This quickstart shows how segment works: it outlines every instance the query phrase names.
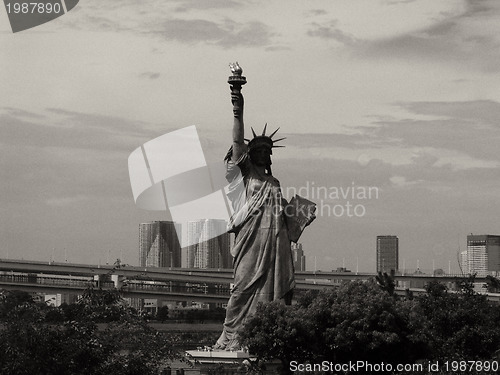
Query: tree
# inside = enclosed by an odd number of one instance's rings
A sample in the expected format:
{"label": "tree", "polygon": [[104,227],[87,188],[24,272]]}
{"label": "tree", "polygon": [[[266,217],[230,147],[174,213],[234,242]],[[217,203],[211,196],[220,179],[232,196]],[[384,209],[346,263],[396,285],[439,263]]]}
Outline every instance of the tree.
{"label": "tree", "polygon": [[492,305],[484,295],[474,293],[470,280],[466,279],[462,284],[462,291],[458,293],[450,293],[445,286],[436,282],[430,283],[426,289],[428,294],[417,298],[420,318],[425,328],[424,332],[429,346],[429,359],[452,360],[469,360],[490,359],[495,351],[500,348],[500,328],[498,324],[500,320],[500,312],[497,306]]}
{"label": "tree", "polygon": [[493,293],[498,293],[500,289],[500,280],[497,278],[490,275],[487,275],[486,278],[487,280],[488,292]]}
{"label": "tree", "polygon": [[248,348],[251,353],[256,354],[261,361],[269,360],[273,358],[281,360],[282,364],[282,373],[286,374],[289,373],[288,368],[291,360],[304,361],[310,358],[310,331],[312,327],[302,314],[304,312],[292,306],[288,306],[276,301],[266,304],[260,304],[257,309],[255,314],[248,320],[240,334],[241,342]]}
{"label": "tree", "polygon": [[167,321],[169,314],[169,310],[167,305],[163,306],[158,310],[156,317],[156,319],[161,321],[163,323],[166,319]]}
{"label": "tree", "polygon": [[272,303],[260,306],[254,316],[250,318],[241,333],[241,340],[248,348],[250,352],[265,360],[272,358],[280,359],[285,372],[291,360],[318,363],[325,360],[341,363],[360,360],[391,363],[414,360],[423,350],[420,346],[424,345],[419,336],[412,336],[412,328],[415,324],[410,317],[410,311],[417,302],[397,299],[380,289],[376,283],[372,281],[367,283],[359,282],[345,283],[337,289],[324,290],[317,294],[307,293],[295,306],[287,306],[277,303]]}
{"label": "tree", "polygon": [[[67,306],[56,308],[36,303],[20,294],[9,295],[0,301],[0,311],[5,312],[1,317],[0,340],[0,374],[37,375],[81,374],[108,375],[157,374],[160,367],[172,360],[180,357],[163,335],[153,330],[134,310],[127,307],[115,291],[108,291],[89,289],[84,294],[83,298],[69,310]],[[63,318],[63,322],[54,322],[55,311]],[[107,322],[98,327],[97,322]]]}
{"label": "tree", "polygon": [[26,303],[33,304],[34,302],[32,297],[29,293],[22,291],[16,290],[12,291],[6,290],[2,290],[0,293],[0,319],[5,319],[9,312],[18,306],[22,305]]}
{"label": "tree", "polygon": [[344,362],[361,360],[391,363],[399,361],[403,358],[410,360],[414,353],[419,353],[421,342],[412,340],[409,313],[413,305],[412,301],[400,300],[395,298],[379,288],[375,281],[364,282],[353,282],[345,283],[336,290],[330,290],[322,292],[306,308],[306,316],[313,321],[315,326],[314,337],[320,338],[314,351],[319,354],[321,360],[327,360],[333,358],[340,362]]}
{"label": "tree", "polygon": [[457,292],[449,292],[444,285],[433,281],[427,286],[425,295],[408,298],[391,295],[374,280],[366,282],[347,282],[337,289],[323,290],[318,293],[307,293],[293,307],[274,303],[260,306],[254,316],[250,318],[241,333],[241,341],[248,346],[250,352],[265,360],[272,358],[281,359],[285,371],[292,359],[302,363],[320,363],[324,360],[340,363],[363,361],[374,363],[413,363],[417,361],[472,360],[491,359],[500,346],[500,309],[487,300],[486,296],[475,293],[470,278],[458,284],[461,289]]}
{"label": "tree", "polygon": [[395,279],[395,272],[393,269],[390,271],[390,275],[385,272],[383,274],[379,271],[377,277],[376,275],[376,280],[378,284],[381,289],[387,291],[390,295],[394,295],[395,287],[396,286]]}

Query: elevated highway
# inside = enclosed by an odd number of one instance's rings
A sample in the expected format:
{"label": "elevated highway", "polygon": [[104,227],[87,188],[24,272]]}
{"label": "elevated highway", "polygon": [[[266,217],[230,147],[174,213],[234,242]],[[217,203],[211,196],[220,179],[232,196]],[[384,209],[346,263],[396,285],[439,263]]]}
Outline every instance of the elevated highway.
{"label": "elevated highway", "polygon": [[[233,274],[233,269],[198,269],[142,267],[118,264],[110,265],[94,265],[0,259],[0,289],[19,289],[27,291],[53,294],[58,293],[78,293],[91,286],[107,289],[118,288],[124,297],[141,298],[155,298],[172,299],[180,301],[219,302],[224,303],[229,297]],[[367,280],[375,277],[375,274],[367,273],[356,274],[351,272],[307,272],[296,272],[296,290],[298,294],[307,290],[317,290],[339,286],[343,282],[351,280]],[[397,293],[404,293],[404,289],[410,289],[416,294],[422,293],[425,285],[431,281],[438,281],[447,285],[452,289],[455,284],[464,278],[457,275],[436,276],[419,274],[421,275],[397,275],[395,278],[399,287]],[[475,282],[486,282],[486,278],[476,278]],[[497,294],[489,297],[498,300]]]}

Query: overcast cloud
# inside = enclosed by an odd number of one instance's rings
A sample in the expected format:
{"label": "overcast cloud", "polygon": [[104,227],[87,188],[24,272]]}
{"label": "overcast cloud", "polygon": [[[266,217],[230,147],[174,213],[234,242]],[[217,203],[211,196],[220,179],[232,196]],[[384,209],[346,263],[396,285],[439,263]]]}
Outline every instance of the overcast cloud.
{"label": "overcast cloud", "polygon": [[[500,184],[498,144],[500,140],[500,79],[498,75],[500,32],[500,5],[495,1],[326,1],[147,1],[109,1],[87,0],[66,15],[31,30],[12,34],[6,15],[0,18],[0,79],[3,89],[0,104],[1,236],[0,256],[45,260],[68,255],[69,261],[97,263],[120,257],[127,263],[138,264],[138,223],[168,218],[162,213],[143,211],[134,206],[127,168],[127,156],[146,141],[180,128],[196,124],[207,161],[221,160],[231,142],[232,114],[227,80],[230,62],[239,61],[249,82],[244,88],[246,124],[259,131],[267,123],[288,139],[273,153],[273,171],[285,189],[339,188],[370,186],[378,188],[378,197],[349,203],[362,204],[367,213],[361,217],[321,215],[302,237],[310,270],[315,259],[324,271],[342,266],[373,272],[375,268],[375,237],[382,234],[394,234],[400,237],[401,257],[408,268],[431,268],[433,259],[437,267],[457,269],[456,252],[464,248],[467,233],[500,234],[498,223]],[[319,205],[347,204],[330,198],[317,200]]]}

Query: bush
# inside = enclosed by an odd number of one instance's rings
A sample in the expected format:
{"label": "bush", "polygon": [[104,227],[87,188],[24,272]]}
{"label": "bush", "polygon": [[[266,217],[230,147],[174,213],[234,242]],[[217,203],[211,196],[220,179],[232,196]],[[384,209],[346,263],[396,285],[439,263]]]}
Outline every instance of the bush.
{"label": "bush", "polygon": [[[0,374],[35,375],[81,374],[106,375],[158,374],[160,368],[178,356],[164,336],[150,328],[144,320],[133,310],[127,307],[116,292],[88,289],[82,299],[75,305],[66,305],[56,308],[36,303],[23,293],[15,292],[6,293],[0,302],[0,307],[2,327],[0,331]],[[105,322],[99,329],[96,322]]]}
{"label": "bush", "polygon": [[253,317],[249,318],[240,335],[242,343],[248,347],[249,351],[264,360],[275,358],[282,361],[285,374],[291,360],[301,363],[319,363],[324,360],[342,363],[353,361],[366,361],[372,363],[410,363],[443,360],[470,360],[491,359],[500,346],[500,308],[488,301],[485,296],[474,293],[467,281],[459,293],[450,293],[442,284],[432,283],[428,286],[426,295],[414,298],[408,295],[405,299],[392,293],[390,288],[383,288],[374,281],[364,282],[347,282],[337,289],[324,290],[318,293],[308,293],[293,306],[286,306],[276,302],[259,306]]}

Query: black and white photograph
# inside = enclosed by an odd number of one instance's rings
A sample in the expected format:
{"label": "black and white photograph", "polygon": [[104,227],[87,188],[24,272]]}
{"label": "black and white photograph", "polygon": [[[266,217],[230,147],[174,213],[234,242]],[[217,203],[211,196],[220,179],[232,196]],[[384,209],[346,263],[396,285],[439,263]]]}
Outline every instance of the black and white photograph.
{"label": "black and white photograph", "polygon": [[0,24],[0,375],[103,375],[356,374],[492,374],[500,372],[500,2],[493,0],[143,0],[3,0]]}

